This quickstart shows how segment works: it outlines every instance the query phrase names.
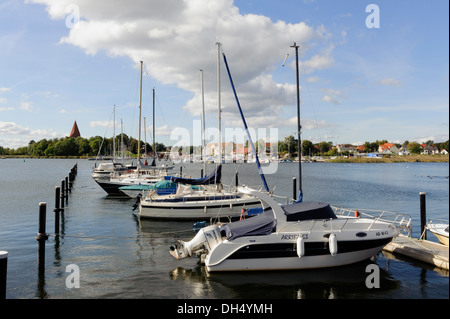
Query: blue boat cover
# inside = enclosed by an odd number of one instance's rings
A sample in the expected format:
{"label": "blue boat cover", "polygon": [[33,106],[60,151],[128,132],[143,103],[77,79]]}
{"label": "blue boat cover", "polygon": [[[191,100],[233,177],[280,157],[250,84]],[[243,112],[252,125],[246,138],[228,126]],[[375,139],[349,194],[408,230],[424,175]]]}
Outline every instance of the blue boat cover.
{"label": "blue boat cover", "polygon": [[275,231],[277,222],[271,209],[267,208],[263,213],[247,219],[229,223],[224,226],[223,227],[227,239],[230,240],[245,236],[252,236],[267,235]]}
{"label": "blue boat cover", "polygon": [[294,203],[282,206],[286,216],[286,221],[298,221],[316,219],[333,219],[337,218],[332,209],[328,203],[320,202],[294,202]]}
{"label": "blue boat cover", "polygon": [[179,183],[193,185],[202,185],[219,184],[221,181],[221,175],[222,165],[218,165],[218,167],[209,175],[199,179],[195,179],[176,177],[172,177],[171,180],[175,183]]}

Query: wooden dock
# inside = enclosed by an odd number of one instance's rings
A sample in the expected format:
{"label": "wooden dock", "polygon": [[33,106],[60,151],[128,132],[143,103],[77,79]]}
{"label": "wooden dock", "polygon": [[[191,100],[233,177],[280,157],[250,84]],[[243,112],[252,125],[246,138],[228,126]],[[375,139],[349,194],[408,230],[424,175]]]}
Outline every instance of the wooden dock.
{"label": "wooden dock", "polygon": [[444,245],[426,240],[422,240],[416,239],[402,235],[400,235],[382,249],[384,250],[396,254],[402,255],[434,265],[445,270],[449,270],[449,247]]}

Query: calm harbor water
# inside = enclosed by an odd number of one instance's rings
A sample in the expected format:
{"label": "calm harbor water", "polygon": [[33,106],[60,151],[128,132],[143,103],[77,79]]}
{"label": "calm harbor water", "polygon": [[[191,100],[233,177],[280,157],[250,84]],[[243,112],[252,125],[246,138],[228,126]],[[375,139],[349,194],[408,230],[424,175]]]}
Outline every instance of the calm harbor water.
{"label": "calm harbor water", "polygon": [[[298,299],[302,298],[323,299],[332,298],[343,299],[356,298],[379,299],[449,299],[449,278],[447,272],[416,261],[381,253],[374,259],[353,265],[331,269],[279,272],[208,274],[196,259],[175,260],[168,253],[169,246],[178,239],[190,239],[194,234],[191,222],[176,222],[140,220],[132,206],[135,201],[108,197],[90,176],[94,162],[86,160],[62,159],[1,159],[0,165],[0,250],[8,251],[7,299],[16,299],[142,298],[157,299]],[[303,181],[304,199],[325,201],[337,206],[359,209],[380,209],[408,214],[413,217],[413,237],[420,237],[419,192],[427,192],[427,218],[448,218],[449,206],[449,163],[342,164],[320,163],[304,163],[303,168]],[[78,166],[78,174],[63,215],[61,227],[62,234],[59,238],[52,235],[46,242],[45,275],[39,275],[37,263],[38,202],[47,202],[47,233],[54,233],[54,190],[76,162]],[[297,163],[280,163],[276,174],[266,175],[269,186],[279,195],[292,196],[292,177],[297,175]],[[223,177],[225,185],[234,183],[234,176],[238,171],[240,183],[253,186],[262,184],[255,164],[225,164]],[[367,277],[366,266],[375,262],[380,268],[380,288],[367,288],[365,282]],[[80,272],[80,287],[69,289],[65,284],[70,272],[65,271],[68,265],[77,265]],[[183,164],[183,174],[200,177],[201,164]],[[173,172],[180,172],[178,164]],[[437,242],[430,233],[428,238]]]}

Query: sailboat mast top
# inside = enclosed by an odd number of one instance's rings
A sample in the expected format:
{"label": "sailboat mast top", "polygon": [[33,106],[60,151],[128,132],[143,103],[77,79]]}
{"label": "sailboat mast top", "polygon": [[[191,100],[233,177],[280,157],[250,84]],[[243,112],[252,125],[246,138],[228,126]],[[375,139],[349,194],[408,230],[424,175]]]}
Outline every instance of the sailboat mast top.
{"label": "sailboat mast top", "polygon": [[155,138],[155,88],[153,88],[153,149],[155,164],[156,165],[157,154]]}
{"label": "sailboat mast top", "polygon": [[140,152],[141,131],[141,117],[142,99],[142,79],[143,65],[143,61],[140,61],[140,88],[139,107],[139,123],[138,142],[138,159],[137,168],[139,171]]}
{"label": "sailboat mast top", "polygon": [[219,140],[218,144],[219,152],[219,159],[218,163],[222,163],[222,150],[221,123],[221,94],[220,73],[220,60],[221,44],[220,42],[216,42],[217,48],[218,49],[217,54],[217,80],[218,100],[218,120]]}

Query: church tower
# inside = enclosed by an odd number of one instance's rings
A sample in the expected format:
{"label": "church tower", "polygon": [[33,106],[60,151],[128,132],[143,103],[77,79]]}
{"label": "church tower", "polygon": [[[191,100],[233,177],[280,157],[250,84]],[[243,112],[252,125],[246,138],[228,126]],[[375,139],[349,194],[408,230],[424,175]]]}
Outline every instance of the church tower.
{"label": "church tower", "polygon": [[80,137],[80,134],[76,121],[75,121],[70,134],[69,137],[75,137],[73,138]]}

